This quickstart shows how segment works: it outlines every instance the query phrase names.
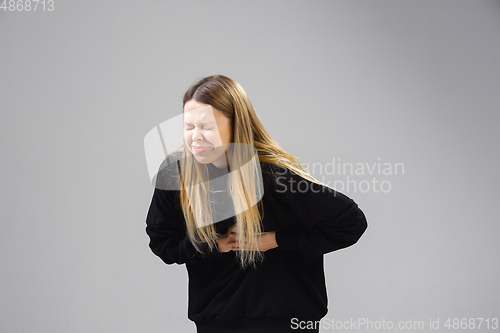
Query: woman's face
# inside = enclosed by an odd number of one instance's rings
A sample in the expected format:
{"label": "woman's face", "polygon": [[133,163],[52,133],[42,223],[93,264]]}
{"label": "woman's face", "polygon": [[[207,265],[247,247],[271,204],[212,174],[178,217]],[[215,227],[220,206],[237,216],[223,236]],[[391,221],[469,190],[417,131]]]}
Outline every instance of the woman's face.
{"label": "woman's face", "polygon": [[221,168],[227,166],[227,161],[225,153],[227,149],[226,144],[232,142],[232,130],[230,120],[220,111],[207,104],[201,103],[191,98],[184,106],[184,139],[187,146],[198,162],[204,164],[213,163],[216,167]]}

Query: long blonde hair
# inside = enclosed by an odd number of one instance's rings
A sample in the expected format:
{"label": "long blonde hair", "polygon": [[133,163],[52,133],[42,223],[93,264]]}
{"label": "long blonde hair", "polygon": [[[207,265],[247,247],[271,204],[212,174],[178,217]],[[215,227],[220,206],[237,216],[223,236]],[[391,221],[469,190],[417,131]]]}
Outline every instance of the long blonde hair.
{"label": "long blonde hair", "polygon": [[[258,118],[246,93],[238,83],[223,75],[214,75],[200,79],[188,89],[183,98],[183,106],[189,101],[193,99],[201,103],[207,104],[220,111],[231,121],[234,144],[242,143],[254,148],[258,155],[259,162],[280,165],[317,184],[325,185],[306,173],[298,161],[302,159],[287,152],[270,136]],[[230,172],[228,179],[228,191],[237,212],[236,217],[238,238],[245,240],[249,250],[236,251],[241,267],[244,268],[251,265],[256,269],[256,262],[264,259],[263,252],[254,250],[258,247],[259,236],[262,231],[261,222],[262,218],[257,205],[253,204],[251,198],[258,198],[258,189],[248,185],[257,183],[258,179],[256,173],[252,172],[254,165],[247,163],[247,170],[243,167],[248,160],[248,156],[225,153],[229,161],[229,165],[242,172]],[[213,221],[212,212],[209,197],[208,169],[207,165],[197,163],[194,158],[183,158],[180,175],[180,193],[181,205],[186,224],[187,234],[191,242],[198,252],[205,253],[199,245],[207,243],[210,251],[217,249],[218,234],[212,222],[200,227],[195,221]],[[184,145],[169,154],[180,153],[184,157],[189,150],[184,141]],[[259,200],[260,206],[263,213],[262,200]]]}

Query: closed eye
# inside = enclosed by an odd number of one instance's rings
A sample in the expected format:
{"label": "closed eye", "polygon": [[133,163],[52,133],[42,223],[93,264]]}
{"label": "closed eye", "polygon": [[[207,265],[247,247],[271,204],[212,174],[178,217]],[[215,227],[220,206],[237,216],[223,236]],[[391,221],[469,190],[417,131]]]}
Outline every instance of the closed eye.
{"label": "closed eye", "polygon": [[[186,131],[187,130],[190,130],[194,128],[193,126],[185,126]],[[202,128],[205,130],[211,130],[215,128],[213,128]]]}

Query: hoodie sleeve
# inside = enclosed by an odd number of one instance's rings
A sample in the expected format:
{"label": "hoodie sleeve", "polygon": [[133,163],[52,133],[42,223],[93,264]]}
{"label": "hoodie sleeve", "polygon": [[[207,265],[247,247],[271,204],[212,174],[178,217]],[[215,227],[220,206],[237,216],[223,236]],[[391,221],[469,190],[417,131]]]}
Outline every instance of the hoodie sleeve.
{"label": "hoodie sleeve", "polygon": [[280,202],[282,208],[287,211],[284,215],[290,217],[284,219],[285,229],[277,230],[275,235],[278,247],[284,250],[299,250],[306,254],[313,255],[320,255],[350,246],[356,243],[368,227],[365,215],[354,201],[345,195],[328,187],[314,183],[301,177],[287,168],[275,165],[275,173],[276,177],[271,188],[271,194],[275,200]]}
{"label": "hoodie sleeve", "polygon": [[173,264],[196,263],[203,260],[204,256],[213,256],[218,254],[218,251],[210,252],[207,245],[202,248],[205,254],[201,254],[194,248],[187,235],[186,231],[185,220],[180,209],[175,209],[176,196],[179,192],[155,188],[152,199],[146,219],[146,232],[150,239],[149,246],[153,253],[162,259],[167,264]]}

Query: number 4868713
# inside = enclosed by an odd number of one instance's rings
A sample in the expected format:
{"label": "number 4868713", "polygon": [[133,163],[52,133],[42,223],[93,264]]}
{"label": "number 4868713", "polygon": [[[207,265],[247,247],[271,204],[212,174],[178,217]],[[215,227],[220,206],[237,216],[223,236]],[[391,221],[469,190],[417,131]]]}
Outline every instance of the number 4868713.
{"label": "number 4868713", "polygon": [[0,6],[0,10],[13,12],[16,11],[20,12],[23,11],[54,11],[54,0],[4,0]]}

